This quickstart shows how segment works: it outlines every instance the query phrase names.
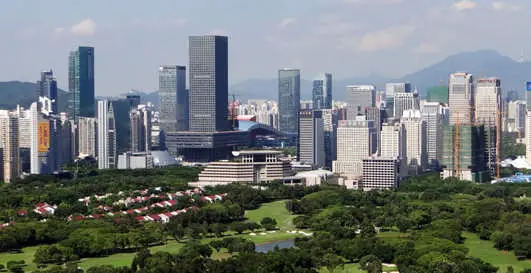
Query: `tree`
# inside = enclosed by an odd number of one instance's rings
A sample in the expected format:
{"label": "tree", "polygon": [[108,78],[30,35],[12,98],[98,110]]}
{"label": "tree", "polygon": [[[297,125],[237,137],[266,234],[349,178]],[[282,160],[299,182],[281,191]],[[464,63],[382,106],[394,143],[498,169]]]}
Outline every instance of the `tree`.
{"label": "tree", "polygon": [[359,263],[360,265],[360,269],[365,270],[366,270],[370,273],[381,273],[382,271],[382,263],[380,259],[374,255],[368,255],[361,258]]}
{"label": "tree", "polygon": [[337,268],[344,265],[344,261],[343,261],[342,257],[332,253],[326,253],[321,259],[321,265],[325,267],[329,271],[327,272],[333,273],[336,269]]}
{"label": "tree", "polygon": [[258,223],[254,222],[247,222],[246,225],[247,225],[247,229],[251,231],[252,232],[254,232],[256,230],[261,228],[261,227]]}
{"label": "tree", "polygon": [[241,234],[247,229],[247,225],[245,223],[241,222],[233,222],[231,225],[231,229],[239,234]]}
{"label": "tree", "polygon": [[21,261],[8,261],[7,264],[7,268],[10,272],[15,273],[23,273],[24,271],[23,267],[25,266],[25,261],[23,260],[19,260]]}
{"label": "tree", "polygon": [[367,218],[365,218],[360,228],[360,234],[362,238],[371,238],[376,236],[376,234],[375,227],[371,224]]}
{"label": "tree", "polygon": [[264,217],[260,222],[262,226],[263,227],[267,230],[274,230],[276,227],[277,223],[275,219],[268,217]]}
{"label": "tree", "polygon": [[508,266],[506,273],[514,273],[514,268],[512,266]]}

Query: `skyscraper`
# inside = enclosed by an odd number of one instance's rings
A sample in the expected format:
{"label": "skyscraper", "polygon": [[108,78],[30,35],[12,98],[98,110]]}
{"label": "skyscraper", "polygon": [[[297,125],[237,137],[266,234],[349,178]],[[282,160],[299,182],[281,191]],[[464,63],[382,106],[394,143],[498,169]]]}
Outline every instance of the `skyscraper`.
{"label": "skyscraper", "polygon": [[442,120],[440,108],[440,103],[436,102],[425,102],[422,107],[422,117],[426,124],[426,140],[427,163],[431,169],[438,169],[441,156],[442,140]]}
{"label": "skyscraper", "polygon": [[426,151],[426,122],[422,119],[420,110],[405,110],[401,122],[404,127],[407,141],[406,150],[407,163],[410,175],[417,175],[425,169],[427,164]]}
{"label": "skyscraper", "polygon": [[420,101],[419,97],[417,93],[409,92],[396,92],[398,93],[394,93],[394,114],[393,116],[398,118],[402,116],[404,111],[407,110],[419,110],[420,108]]}
{"label": "skyscraper", "polygon": [[2,158],[0,160],[2,163],[0,171],[2,174],[1,180],[8,183],[12,181],[20,176],[20,167],[19,136],[19,129],[18,127],[19,123],[18,118],[15,113],[12,113],[5,110],[0,110],[0,149]]}
{"label": "skyscraper", "polygon": [[116,127],[113,106],[112,102],[107,100],[98,101],[98,117],[97,115],[98,123],[98,169],[105,169],[116,168],[117,155],[116,136]]}
{"label": "skyscraper", "polygon": [[188,93],[186,89],[186,66],[164,65],[159,68],[159,83],[160,105],[160,112],[159,123],[162,130],[166,132],[173,131],[185,131],[189,129],[188,118],[189,109],[188,104]]}
{"label": "skyscraper", "polygon": [[37,82],[38,88],[38,97],[45,97],[50,99],[51,103],[51,109],[50,109],[52,114],[57,114],[58,112],[57,103],[58,105],[57,88],[57,82],[53,74],[52,70],[46,71],[41,72],[41,79]]}
{"label": "skyscraper", "polygon": [[131,110],[130,114],[131,128],[131,152],[147,152],[151,151],[151,136],[152,132],[151,119],[151,109],[144,105],[140,105],[136,110]]}
{"label": "skyscraper", "polygon": [[336,134],[337,130],[337,116],[332,109],[324,109],[319,111],[323,112],[322,113],[324,128],[324,137],[325,159],[325,164],[330,170],[332,167],[332,163],[336,158],[336,150],[337,138]]}
{"label": "skyscraper", "polygon": [[361,117],[356,120],[340,120],[337,131],[337,160],[333,162],[333,172],[343,175],[350,176],[362,176],[362,166],[363,160],[376,152],[376,137],[377,133],[373,121],[363,120],[365,119]]}
{"label": "skyscraper", "polygon": [[197,132],[206,132],[227,131],[231,128],[228,119],[228,37],[222,36],[193,36],[189,37],[189,64],[190,68],[189,77],[190,89],[189,93],[190,105],[190,130]]}
{"label": "skyscraper", "polygon": [[325,109],[332,109],[332,89],[333,91],[332,84],[332,73],[325,73],[318,78],[313,81],[312,97],[313,107],[314,110]]}
{"label": "skyscraper", "polygon": [[296,136],[298,131],[298,124],[299,120],[298,116],[300,108],[300,70],[296,69],[286,69],[278,70],[278,89],[279,93],[278,97],[279,117],[279,130],[285,133]]}
{"label": "skyscraper", "polygon": [[325,164],[325,154],[324,131],[324,125],[322,115],[322,111],[318,110],[305,110],[300,112],[299,117],[300,117],[299,124],[299,137],[297,153],[299,161],[311,164],[317,167],[323,167]]}
{"label": "skyscraper", "polygon": [[449,85],[449,100],[450,114],[449,123],[450,125],[461,124],[471,124],[474,120],[474,98],[475,94],[473,78],[471,74],[463,72],[450,74]]}
{"label": "skyscraper", "polygon": [[495,176],[496,172],[497,158],[501,151],[501,138],[498,145],[497,137],[501,137],[501,117],[502,105],[501,82],[499,78],[480,78],[476,80],[475,99],[475,121],[476,125],[485,125],[485,145],[486,143],[485,157],[492,176]]}
{"label": "skyscraper", "polygon": [[347,99],[348,106],[347,107],[347,120],[355,120],[356,116],[365,115],[365,109],[369,107],[375,107],[376,99],[376,90],[374,86],[370,85],[350,85],[346,87]]}
{"label": "skyscraper", "polygon": [[74,143],[76,139],[76,133],[75,126],[73,120],[69,120],[66,115],[63,112],[58,121],[58,132],[57,156],[57,166],[60,167],[66,164],[73,162],[75,153],[74,148]]}
{"label": "skyscraper", "polygon": [[410,93],[412,92],[412,88],[411,84],[406,82],[407,83],[387,83],[386,86],[386,97],[391,98],[393,98],[396,93]]}
{"label": "skyscraper", "polygon": [[78,144],[79,156],[89,156],[96,157],[97,153],[97,118],[87,118],[83,117],[78,119]]}
{"label": "skyscraper", "polygon": [[94,73],[94,47],[80,47],[75,51],[70,52],[69,61],[69,86],[68,115],[69,117],[77,122],[79,117],[95,117],[95,96]]}
{"label": "skyscraper", "polygon": [[[131,94],[126,95],[127,102],[128,100],[130,110],[137,109],[138,105],[141,103],[141,99],[140,95]],[[159,97],[161,93],[159,88]]]}

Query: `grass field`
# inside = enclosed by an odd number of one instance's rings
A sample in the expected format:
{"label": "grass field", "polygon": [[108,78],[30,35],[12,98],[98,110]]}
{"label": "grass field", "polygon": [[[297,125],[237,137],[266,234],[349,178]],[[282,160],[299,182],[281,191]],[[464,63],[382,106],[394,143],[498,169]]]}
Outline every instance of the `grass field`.
{"label": "grass field", "polygon": [[498,273],[506,272],[508,266],[512,266],[514,268],[514,272],[520,272],[525,269],[531,268],[531,260],[521,261],[517,260],[517,259],[513,252],[500,251],[494,248],[494,243],[490,241],[481,240],[478,235],[471,233],[464,233],[465,241],[465,246],[469,248],[469,255],[475,257],[479,258],[499,268]]}
{"label": "grass field", "polygon": [[260,208],[255,210],[246,211],[245,216],[251,221],[259,223],[265,217],[270,217],[276,220],[277,224],[281,231],[289,230],[294,228],[292,221],[296,216],[291,214],[285,207],[286,201],[284,200],[268,203],[262,204]]}

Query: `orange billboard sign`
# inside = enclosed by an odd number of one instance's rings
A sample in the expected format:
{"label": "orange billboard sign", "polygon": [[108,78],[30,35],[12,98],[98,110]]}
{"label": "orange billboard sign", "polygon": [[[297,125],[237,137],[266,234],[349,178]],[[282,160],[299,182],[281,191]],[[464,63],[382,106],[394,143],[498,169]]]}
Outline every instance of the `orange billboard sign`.
{"label": "orange billboard sign", "polygon": [[38,127],[38,151],[41,152],[48,152],[50,145],[50,129],[49,122],[47,121],[45,122],[39,122]]}

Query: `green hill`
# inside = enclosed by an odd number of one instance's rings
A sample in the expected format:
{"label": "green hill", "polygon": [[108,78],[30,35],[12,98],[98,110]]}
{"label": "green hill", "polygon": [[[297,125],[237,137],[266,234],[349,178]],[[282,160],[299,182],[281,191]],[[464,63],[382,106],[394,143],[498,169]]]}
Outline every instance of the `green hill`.
{"label": "green hill", "polygon": [[[18,104],[26,108],[30,106],[32,102],[36,101],[37,91],[38,87],[36,83],[26,82],[12,81],[7,82],[0,82],[0,109],[14,109]],[[68,92],[58,89],[58,107],[60,112],[66,111],[67,105],[68,96]]]}

